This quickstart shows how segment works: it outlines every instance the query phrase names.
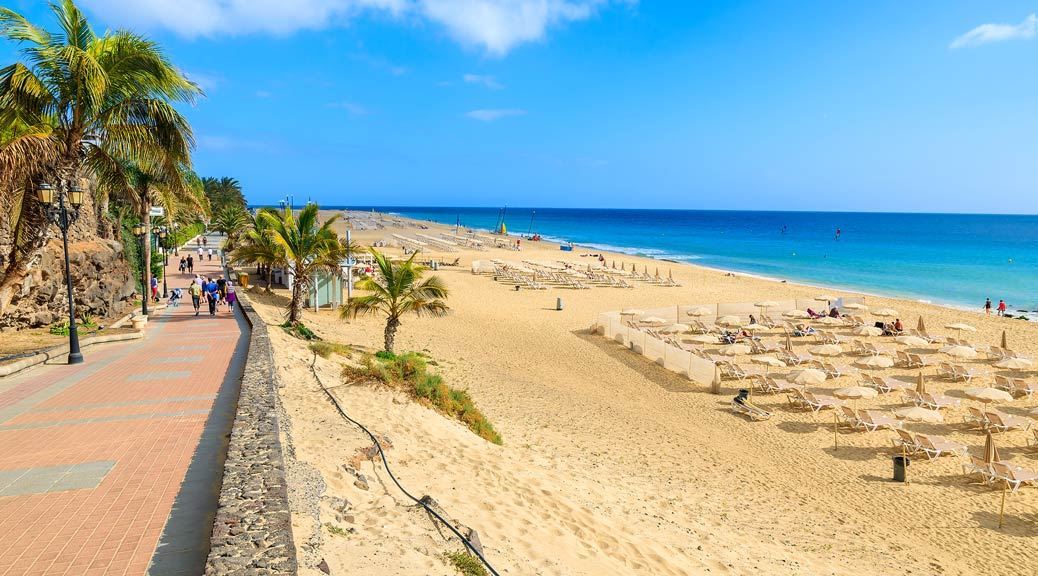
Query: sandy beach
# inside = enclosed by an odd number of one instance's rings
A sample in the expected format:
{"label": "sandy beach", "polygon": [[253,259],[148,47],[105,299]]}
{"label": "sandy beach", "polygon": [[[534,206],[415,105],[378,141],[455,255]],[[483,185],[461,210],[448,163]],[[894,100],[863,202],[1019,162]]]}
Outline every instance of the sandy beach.
{"label": "sandy beach", "polygon": [[[315,369],[352,416],[393,441],[387,455],[397,476],[415,495],[431,495],[457,520],[478,530],[488,558],[501,574],[561,575],[824,574],[913,574],[1031,574],[1036,563],[1038,489],[1025,487],[1007,497],[1004,528],[997,528],[1001,491],[963,475],[958,457],[912,462],[909,485],[891,481],[892,432],[842,431],[835,451],[832,414],[792,410],[784,395],[755,396],[756,402],[776,415],[766,422],[750,422],[727,409],[739,383],[726,381],[720,396],[591,331],[599,312],[711,302],[745,302],[813,297],[817,288],[577,247],[569,254],[550,242],[522,242],[522,252],[501,249],[420,255],[458,264],[436,271],[449,285],[452,313],[446,318],[406,318],[397,337],[397,349],[427,352],[448,384],[466,389],[504,438],[503,447],[485,442],[462,426],[386,387],[343,385],[339,358],[316,359]],[[425,514],[415,511],[378,466],[366,460],[359,468],[371,481],[364,491],[343,468],[369,443],[358,429],[338,416],[309,370],[313,357],[303,343],[276,329],[271,329],[295,458],[318,471],[326,486],[317,521],[308,510],[296,509],[293,519],[300,556],[312,561],[301,573],[320,574],[313,564],[323,557],[334,574],[456,574],[443,558],[443,539]],[[469,270],[473,259],[595,261],[588,253],[672,275],[681,288],[635,283],[633,288],[522,290]],[[996,344],[1005,329],[1013,351],[1038,356],[1038,324],[910,301],[867,296],[867,305],[893,307],[908,327],[923,315],[931,333],[953,335],[941,326],[964,321],[978,328],[966,338],[978,345]],[[374,352],[380,347],[384,323],[375,317],[344,322],[332,311],[307,312],[304,323],[323,338]],[[944,435],[979,455],[985,436],[962,425],[965,407],[949,411],[943,424],[909,424],[909,430]],[[1027,447],[1031,432],[1013,431],[996,436],[1002,458],[1029,469],[1038,468],[1038,452]],[[394,219],[402,225],[378,230],[353,230],[353,240],[368,245],[397,234],[437,234],[449,227]],[[257,288],[248,293],[269,325],[281,324],[285,291],[267,295]],[[855,407],[888,409],[906,405],[898,394],[860,401]],[[932,378],[928,389],[961,398],[966,384]],[[1023,397],[998,408],[1023,417],[1038,404]],[[858,383],[852,376],[811,388],[821,392]],[[870,373],[909,379],[919,371],[894,368]],[[348,500],[348,511],[332,509],[336,498]],[[345,530],[342,536],[329,532],[326,522]],[[890,346],[891,337],[869,339]]]}

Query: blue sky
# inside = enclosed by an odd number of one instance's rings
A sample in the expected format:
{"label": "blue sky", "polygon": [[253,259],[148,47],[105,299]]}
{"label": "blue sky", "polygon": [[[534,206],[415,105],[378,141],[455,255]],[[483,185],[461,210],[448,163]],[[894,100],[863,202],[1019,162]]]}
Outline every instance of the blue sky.
{"label": "blue sky", "polygon": [[[1033,170],[1038,150],[1038,76],[1035,72],[1037,2],[680,2],[571,0],[80,0],[99,27],[132,27],[160,40],[176,63],[204,87],[208,97],[187,111],[198,135],[197,170],[204,175],[233,176],[242,181],[251,202],[272,203],[289,192],[327,204],[793,209],[1038,213]],[[40,22],[49,22],[43,1],[8,2]],[[6,44],[0,54],[8,62],[15,54]]]}

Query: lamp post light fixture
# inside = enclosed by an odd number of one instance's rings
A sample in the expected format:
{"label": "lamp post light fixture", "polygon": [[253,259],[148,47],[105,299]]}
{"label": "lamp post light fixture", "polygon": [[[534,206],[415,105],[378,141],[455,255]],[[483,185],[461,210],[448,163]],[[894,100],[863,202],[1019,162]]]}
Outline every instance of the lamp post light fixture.
{"label": "lamp post light fixture", "polygon": [[67,294],[69,309],[69,353],[67,359],[67,364],[78,364],[84,361],[80,348],[75,312],[68,246],[68,231],[78,218],[79,214],[79,209],[83,202],[84,193],[77,182],[59,178],[57,189],[49,183],[42,182],[37,184],[36,193],[38,201],[45,206],[49,220],[61,229],[63,246]]}
{"label": "lamp post light fixture", "polygon": [[148,230],[145,226],[138,224],[133,227],[133,234],[138,237],[140,246],[141,273],[142,289],[142,316],[149,316],[148,301],[150,297],[150,288],[147,284],[148,269],[146,268],[150,263],[145,262],[145,244]]}

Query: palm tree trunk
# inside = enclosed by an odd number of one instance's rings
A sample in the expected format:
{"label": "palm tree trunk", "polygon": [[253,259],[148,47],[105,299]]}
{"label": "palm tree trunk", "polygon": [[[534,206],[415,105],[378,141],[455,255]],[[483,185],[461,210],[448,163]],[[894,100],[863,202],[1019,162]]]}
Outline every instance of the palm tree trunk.
{"label": "palm tree trunk", "polygon": [[27,277],[40,260],[49,237],[48,231],[50,223],[41,205],[33,197],[31,189],[27,186],[24,190],[19,213],[10,236],[13,240],[10,252],[5,255],[5,269],[0,270],[0,316],[7,314],[18,287],[22,285]]}
{"label": "palm tree trunk", "polygon": [[293,282],[292,291],[289,314],[289,322],[294,324],[294,323],[298,322],[302,315],[302,293],[303,283],[300,277],[296,276]]}
{"label": "palm tree trunk", "polygon": [[395,335],[400,323],[399,319],[391,316],[387,321],[384,334],[384,342],[385,352],[394,353]]}

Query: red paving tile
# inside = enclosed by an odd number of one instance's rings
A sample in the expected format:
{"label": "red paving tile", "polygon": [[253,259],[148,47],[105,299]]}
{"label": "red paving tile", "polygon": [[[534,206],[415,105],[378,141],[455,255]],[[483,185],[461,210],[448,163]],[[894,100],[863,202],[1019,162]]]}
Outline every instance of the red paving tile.
{"label": "red paving tile", "polygon": [[[84,366],[45,366],[5,382],[0,380],[0,410],[8,410],[6,418],[0,418],[0,471],[108,461],[116,463],[95,488],[0,497],[0,575],[145,574],[199,442],[215,400],[195,397],[215,398],[232,366],[233,355],[242,335],[236,320],[224,309],[213,319],[204,314],[196,318],[189,303],[154,315],[142,341],[86,349]],[[215,261],[195,268],[205,274],[218,274]],[[135,376],[173,374],[161,380],[134,380]],[[174,350],[181,345],[207,346],[203,349]],[[187,285],[182,279],[172,278],[171,285]],[[105,419],[92,422],[76,422],[90,418]],[[185,410],[186,415],[170,415]]]}

